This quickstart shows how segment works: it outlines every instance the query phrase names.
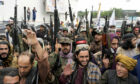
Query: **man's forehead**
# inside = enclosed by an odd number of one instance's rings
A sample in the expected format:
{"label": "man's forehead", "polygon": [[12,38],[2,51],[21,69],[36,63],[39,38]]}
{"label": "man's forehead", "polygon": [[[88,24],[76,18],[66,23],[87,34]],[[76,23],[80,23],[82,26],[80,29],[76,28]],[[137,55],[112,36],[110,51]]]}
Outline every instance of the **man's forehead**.
{"label": "man's forehead", "polygon": [[26,64],[30,63],[30,57],[26,55],[20,55],[18,59],[18,63],[21,63]]}
{"label": "man's forehead", "polygon": [[69,46],[71,45],[68,43],[61,43],[62,46],[66,45]]}
{"label": "man's forehead", "polygon": [[8,45],[6,44],[0,44],[0,47],[8,47]]}
{"label": "man's forehead", "polygon": [[89,51],[87,50],[83,50],[85,51],[80,51],[79,55],[85,56],[83,55],[89,55]]}
{"label": "man's forehead", "polygon": [[117,64],[118,64],[122,66],[126,66],[121,62],[117,62]]}
{"label": "man's forehead", "polygon": [[113,37],[112,42],[118,42],[118,39],[114,38]]}

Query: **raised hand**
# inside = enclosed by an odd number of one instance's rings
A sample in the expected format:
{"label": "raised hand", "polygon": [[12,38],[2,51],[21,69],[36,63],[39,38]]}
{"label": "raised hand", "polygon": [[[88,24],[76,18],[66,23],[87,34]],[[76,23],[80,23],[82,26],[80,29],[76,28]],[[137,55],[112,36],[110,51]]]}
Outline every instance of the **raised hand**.
{"label": "raised hand", "polygon": [[57,38],[56,40],[55,49],[55,53],[58,54],[59,50],[60,47],[61,49],[61,44],[58,43]]}
{"label": "raised hand", "polygon": [[71,75],[74,70],[72,70],[71,64],[67,64],[64,69],[63,74],[65,77]]}
{"label": "raised hand", "polygon": [[102,60],[105,68],[108,68],[109,66],[109,59],[107,58],[103,58],[103,60]]}
{"label": "raised hand", "polygon": [[26,37],[28,38],[23,38],[24,42],[29,45],[36,45],[38,42],[35,32],[34,32],[31,30],[29,30],[25,29],[24,32],[26,33]]}

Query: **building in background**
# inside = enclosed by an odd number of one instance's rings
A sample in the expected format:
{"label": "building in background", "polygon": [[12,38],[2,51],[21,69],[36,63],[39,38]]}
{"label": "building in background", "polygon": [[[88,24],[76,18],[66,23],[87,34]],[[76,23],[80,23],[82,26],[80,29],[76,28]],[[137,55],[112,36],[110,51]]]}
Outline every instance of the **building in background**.
{"label": "building in background", "polygon": [[[31,22],[28,23],[33,23],[38,25],[39,24],[43,23],[43,18],[45,18],[45,22],[48,23],[49,23],[49,20],[50,14],[53,15],[54,6],[53,8],[54,3],[52,2],[55,0],[2,0],[4,1],[0,0],[0,4],[3,4],[1,5],[0,6],[0,12],[1,10],[0,17],[0,22],[3,21],[10,21],[10,17],[14,17],[14,9],[16,2],[18,7],[18,13],[17,11],[18,16],[17,17],[18,21],[22,21],[24,18],[24,6],[28,8],[28,6],[31,10],[35,7],[36,7],[37,13],[36,22],[29,21]],[[64,21],[65,19],[65,14],[66,10],[68,13],[68,0],[56,0],[58,1],[57,4],[59,14],[60,18],[60,21]],[[70,0],[72,7],[72,9],[75,7],[79,0]],[[47,10],[47,6],[49,6],[48,8],[52,8],[50,9],[48,9]],[[31,17],[32,19],[32,16]]]}

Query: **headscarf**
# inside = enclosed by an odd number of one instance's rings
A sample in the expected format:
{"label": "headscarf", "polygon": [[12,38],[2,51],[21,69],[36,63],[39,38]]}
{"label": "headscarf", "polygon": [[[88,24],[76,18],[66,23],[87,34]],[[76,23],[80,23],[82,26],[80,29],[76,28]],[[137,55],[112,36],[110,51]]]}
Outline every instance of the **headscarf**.
{"label": "headscarf", "polygon": [[118,54],[116,58],[116,62],[120,62],[124,64],[126,68],[130,71],[133,70],[137,63],[137,60],[131,58],[122,54]]}

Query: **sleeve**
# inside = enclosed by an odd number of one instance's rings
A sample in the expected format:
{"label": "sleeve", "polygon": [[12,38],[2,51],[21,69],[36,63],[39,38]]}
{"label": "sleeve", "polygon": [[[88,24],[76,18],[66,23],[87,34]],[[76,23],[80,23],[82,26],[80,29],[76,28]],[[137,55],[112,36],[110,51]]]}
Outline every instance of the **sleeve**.
{"label": "sleeve", "polygon": [[37,62],[38,60],[38,69],[39,75],[41,82],[46,82],[44,81],[48,78],[47,77],[49,70],[49,64],[47,56],[47,52],[44,52],[43,59],[39,60],[38,58]]}
{"label": "sleeve", "polygon": [[139,84],[139,82],[137,78],[135,78],[134,84]]}
{"label": "sleeve", "polygon": [[[50,69],[50,73],[53,75],[54,79],[54,80],[51,81],[51,83],[56,84],[58,84],[60,75],[61,75],[62,69],[61,67],[57,68],[57,70],[52,70],[51,69],[53,69],[54,66],[56,61],[56,56],[57,58],[58,54],[53,53],[51,54],[50,54],[48,59],[49,63]],[[47,80],[50,84],[50,80],[49,82],[47,78]]]}
{"label": "sleeve", "polygon": [[130,72],[134,75],[137,76],[137,71],[136,67]]}
{"label": "sleeve", "polygon": [[122,50],[121,47],[119,47],[116,52],[116,54],[122,54]]}
{"label": "sleeve", "polygon": [[63,74],[62,74],[59,79],[59,83],[62,84],[67,84],[68,80]]}
{"label": "sleeve", "polygon": [[97,67],[93,67],[89,73],[88,71],[88,83],[91,84],[100,84],[99,81],[100,83],[101,74],[100,69],[96,66]]}
{"label": "sleeve", "polygon": [[109,72],[108,70],[102,75],[101,80],[101,84],[107,84],[108,77],[107,76]]}

